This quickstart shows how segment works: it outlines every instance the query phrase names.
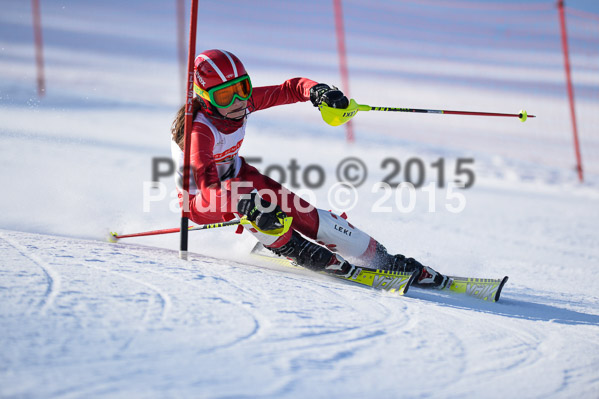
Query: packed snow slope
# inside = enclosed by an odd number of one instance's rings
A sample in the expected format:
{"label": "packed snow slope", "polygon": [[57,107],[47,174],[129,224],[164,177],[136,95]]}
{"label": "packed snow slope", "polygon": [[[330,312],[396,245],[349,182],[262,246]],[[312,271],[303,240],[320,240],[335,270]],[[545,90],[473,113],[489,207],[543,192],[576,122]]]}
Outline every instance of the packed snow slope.
{"label": "packed snow slope", "polygon": [[128,244],[114,244],[2,230],[0,244],[3,256],[1,302],[2,348],[2,397],[322,397],[461,397],[482,394],[489,397],[594,397],[597,392],[597,332],[599,321],[597,298],[584,295],[584,289],[554,285],[547,290],[530,279],[518,278],[505,288],[503,300],[497,304],[411,289],[408,296],[387,295],[299,270],[277,270],[194,254],[188,262],[179,260],[175,251]]}
{"label": "packed snow slope", "polygon": [[[350,221],[380,240],[393,253],[404,253],[451,275],[510,279],[498,304],[450,294],[413,289],[404,297],[377,292],[306,271],[268,263],[248,256],[254,242],[250,234],[235,235],[231,228],[190,233],[190,260],[179,260],[177,234],[106,242],[107,232],[129,233],[179,226],[173,177],[162,176],[152,189],[153,160],[169,156],[169,127],[182,98],[178,76],[174,2],[109,2],[42,2],[47,86],[45,98],[37,99],[30,2],[9,2],[0,15],[0,286],[0,397],[104,397],[301,398],[438,397],[599,398],[599,214],[599,77],[597,49],[572,56],[586,182],[577,182],[560,50],[544,32],[543,21],[554,21],[550,10],[535,20],[537,32],[508,43],[501,25],[495,38],[485,36],[487,26],[512,20],[496,13],[474,15],[462,9],[459,17],[479,24],[464,38],[441,35],[450,11],[421,2],[345,2],[352,96],[366,104],[508,112],[526,108],[538,118],[527,121],[449,116],[359,113],[354,120],[356,144],[346,144],[344,128],[327,127],[311,104],[295,104],[250,115],[241,155],[323,208],[346,210]],[[277,84],[295,75],[339,85],[331,4],[324,2],[204,2],[198,48],[227,48],[242,57],[255,85]],[[348,193],[334,194],[338,166],[348,157],[359,158],[369,170],[352,207],[345,203]],[[412,194],[406,190],[389,194],[375,188],[380,181],[401,182],[410,159],[414,178],[422,161],[423,187]],[[457,191],[449,183],[470,176],[456,171],[459,163],[474,176],[473,187]],[[580,24],[571,46],[582,51],[588,43]],[[402,17],[401,31],[395,35],[397,14]],[[527,22],[527,13],[513,20]]]}

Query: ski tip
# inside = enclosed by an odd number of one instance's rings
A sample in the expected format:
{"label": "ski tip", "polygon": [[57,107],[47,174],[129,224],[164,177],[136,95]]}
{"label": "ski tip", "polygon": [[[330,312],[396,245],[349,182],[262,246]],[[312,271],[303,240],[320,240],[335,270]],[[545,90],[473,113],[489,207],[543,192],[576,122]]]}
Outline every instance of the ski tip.
{"label": "ski tip", "polygon": [[402,292],[401,295],[405,295],[408,291],[410,287],[418,277],[419,273],[418,271],[414,271],[410,277],[407,283],[406,283]]}
{"label": "ski tip", "polygon": [[502,280],[498,287],[494,300],[494,302],[497,302],[499,299],[503,288],[506,282],[508,281],[509,277],[507,276],[505,276]]}

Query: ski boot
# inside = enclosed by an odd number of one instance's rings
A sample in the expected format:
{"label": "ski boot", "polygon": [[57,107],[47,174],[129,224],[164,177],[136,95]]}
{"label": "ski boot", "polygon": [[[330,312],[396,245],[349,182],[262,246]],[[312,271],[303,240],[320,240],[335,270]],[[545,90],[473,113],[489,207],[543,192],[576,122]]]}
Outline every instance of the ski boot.
{"label": "ski boot", "polygon": [[416,281],[413,284],[418,287],[423,288],[433,288],[441,290],[451,285],[452,279],[439,273],[430,267],[423,265],[414,259],[412,258],[406,258],[404,255],[398,254],[393,257],[394,261],[393,265],[389,270],[403,272],[411,272],[420,270],[420,274]]}
{"label": "ski boot", "polygon": [[314,271],[324,271],[328,273],[343,277],[350,277],[354,271],[355,267],[344,259],[325,248],[306,239],[294,230],[290,239],[286,244],[278,248],[267,248],[276,254],[290,259],[301,266]]}
{"label": "ski boot", "polygon": [[451,284],[451,279],[442,275],[431,268],[420,263],[412,258],[407,258],[402,254],[393,255],[389,254],[385,247],[377,242],[374,258],[370,262],[370,267],[378,269],[399,272],[410,273],[418,270],[420,274],[418,278],[413,284],[423,288],[432,288],[443,289]]}

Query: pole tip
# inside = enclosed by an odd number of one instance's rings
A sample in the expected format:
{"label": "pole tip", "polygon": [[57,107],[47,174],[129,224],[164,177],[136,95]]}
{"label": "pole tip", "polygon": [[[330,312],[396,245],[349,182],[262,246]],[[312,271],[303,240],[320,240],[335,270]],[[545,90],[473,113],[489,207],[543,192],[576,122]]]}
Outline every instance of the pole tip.
{"label": "pole tip", "polygon": [[179,258],[186,261],[188,260],[188,251],[181,251],[180,249],[179,254]]}
{"label": "pole tip", "polygon": [[118,234],[115,232],[110,232],[108,235],[108,241],[112,243],[116,243],[118,240]]}
{"label": "pole tip", "polygon": [[525,110],[520,110],[519,116],[519,120],[522,122],[525,122],[527,119],[527,111]]}

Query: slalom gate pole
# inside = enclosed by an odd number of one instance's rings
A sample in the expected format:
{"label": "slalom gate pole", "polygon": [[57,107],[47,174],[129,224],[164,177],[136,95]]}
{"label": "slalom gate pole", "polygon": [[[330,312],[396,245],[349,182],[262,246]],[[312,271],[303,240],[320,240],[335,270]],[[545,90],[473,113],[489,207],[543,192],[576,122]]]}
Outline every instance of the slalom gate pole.
{"label": "slalom gate pole", "polygon": [[[343,21],[342,0],[333,0],[334,6],[335,21],[337,44],[339,59],[339,65],[342,83],[342,89],[346,96],[350,97],[349,88],[349,75],[347,62],[345,33]],[[352,143],[355,141],[352,122],[346,123],[346,138],[347,142]]]}
{"label": "slalom gate pole", "polygon": [[187,91],[185,109],[184,144],[183,183],[183,203],[181,219],[180,236],[180,246],[179,257],[186,260],[188,248],[188,230],[190,210],[189,192],[190,178],[190,156],[191,136],[193,113],[193,99],[194,65],[196,41],[197,22],[198,0],[191,0],[190,25],[189,47],[188,56],[186,87]]}
{"label": "slalom gate pole", "polygon": [[558,0],[559,17],[561,34],[562,48],[564,56],[564,66],[566,77],[566,82],[570,111],[570,112],[576,159],[578,176],[581,183],[583,182],[583,174],[581,154],[577,128],[575,107],[574,92],[571,75],[571,67],[569,57],[568,42],[566,24],[566,19],[563,0]]}
{"label": "slalom gate pole", "polygon": [[45,81],[44,66],[43,45],[41,21],[40,0],[32,0],[33,27],[34,31],[35,49],[37,72],[37,83],[38,97],[43,97],[45,94]]}

